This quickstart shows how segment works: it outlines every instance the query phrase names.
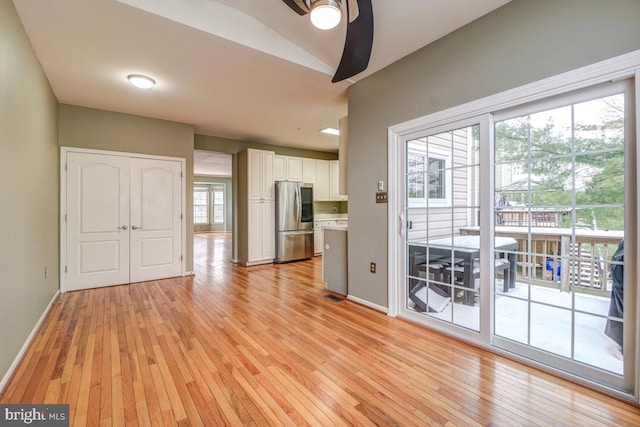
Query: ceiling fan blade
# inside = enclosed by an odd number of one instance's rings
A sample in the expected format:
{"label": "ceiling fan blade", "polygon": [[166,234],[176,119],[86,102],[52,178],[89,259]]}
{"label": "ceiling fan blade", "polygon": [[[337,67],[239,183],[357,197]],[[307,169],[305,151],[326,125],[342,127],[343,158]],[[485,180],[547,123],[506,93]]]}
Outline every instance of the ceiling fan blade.
{"label": "ceiling fan blade", "polygon": [[309,8],[306,0],[282,0],[283,2],[293,10],[300,15],[305,15],[309,13]]}
{"label": "ceiling fan blade", "polygon": [[[356,18],[352,21],[350,15],[357,13],[347,8],[348,21],[345,44],[341,60],[334,76],[332,82],[339,82],[355,75],[365,70],[368,65],[372,50],[374,26],[372,5],[371,0],[357,0],[358,13]],[[347,1],[348,7],[351,1]]]}

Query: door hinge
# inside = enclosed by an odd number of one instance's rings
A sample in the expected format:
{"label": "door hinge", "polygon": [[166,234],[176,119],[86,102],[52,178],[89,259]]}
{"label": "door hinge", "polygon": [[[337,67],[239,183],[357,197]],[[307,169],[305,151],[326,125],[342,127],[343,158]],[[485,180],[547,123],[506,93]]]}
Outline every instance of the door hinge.
{"label": "door hinge", "polygon": [[67,214],[65,214],[64,219],[65,222],[67,222]]}
{"label": "door hinge", "polygon": [[67,273],[68,269],[67,271],[67,266],[65,265],[64,272]]}
{"label": "door hinge", "polygon": [[69,170],[67,168],[67,165],[69,164],[65,163],[65,171]]}
{"label": "door hinge", "polygon": [[183,172],[180,172],[180,177],[183,178]]}
{"label": "door hinge", "polygon": [[180,257],[180,261],[183,261],[183,257],[182,254]]}

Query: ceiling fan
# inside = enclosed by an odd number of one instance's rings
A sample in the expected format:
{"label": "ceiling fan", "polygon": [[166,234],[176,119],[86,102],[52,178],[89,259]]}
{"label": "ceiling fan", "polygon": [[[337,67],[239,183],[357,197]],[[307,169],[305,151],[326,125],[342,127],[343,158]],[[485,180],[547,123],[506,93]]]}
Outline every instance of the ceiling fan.
{"label": "ceiling fan", "polygon": [[[341,60],[332,81],[337,82],[347,79],[367,69],[372,49],[373,37],[373,14],[371,0],[342,0],[346,2],[347,16],[347,30],[344,48]],[[281,0],[299,15],[311,14],[312,21],[314,21],[314,15],[319,12],[335,13],[336,18],[334,26],[339,23],[341,0],[285,0]]]}

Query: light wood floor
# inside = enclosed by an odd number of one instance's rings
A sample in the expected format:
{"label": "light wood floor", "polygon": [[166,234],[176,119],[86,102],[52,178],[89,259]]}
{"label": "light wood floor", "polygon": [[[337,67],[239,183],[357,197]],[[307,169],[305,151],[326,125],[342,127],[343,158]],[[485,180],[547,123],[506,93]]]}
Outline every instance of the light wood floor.
{"label": "light wood floor", "polygon": [[368,425],[502,425],[586,426],[601,425],[640,426],[640,409],[412,324],[385,315],[349,301],[330,301],[321,284],[321,260],[246,268],[231,264],[229,234],[204,234],[195,236],[196,276],[68,293],[60,297],[2,396],[0,403],[70,403],[72,425],[136,426],[179,425],[287,425],[291,426]]}

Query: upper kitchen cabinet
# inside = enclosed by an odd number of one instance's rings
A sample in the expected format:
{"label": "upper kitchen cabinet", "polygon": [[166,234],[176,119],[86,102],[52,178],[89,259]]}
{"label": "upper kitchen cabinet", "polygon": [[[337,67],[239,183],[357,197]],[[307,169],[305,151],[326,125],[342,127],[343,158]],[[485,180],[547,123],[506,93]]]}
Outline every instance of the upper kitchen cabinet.
{"label": "upper kitchen cabinet", "polygon": [[273,181],[290,181],[303,182],[303,158],[277,155],[274,155],[273,162]]}
{"label": "upper kitchen cabinet", "polygon": [[246,160],[248,167],[247,175],[248,189],[248,198],[254,199],[274,200],[274,178],[273,174],[274,160],[274,153],[268,151],[252,149],[246,149]]}
{"label": "upper kitchen cabinet", "polygon": [[[316,159],[303,158],[303,170],[302,168],[303,173],[303,177],[302,182],[306,183],[310,183],[316,186]],[[316,190],[314,187],[314,194]]]}
{"label": "upper kitchen cabinet", "polygon": [[319,201],[326,201],[330,200],[329,187],[329,161],[325,160],[316,160],[316,180],[314,188],[314,200]]}
{"label": "upper kitchen cabinet", "polygon": [[338,160],[333,160],[328,162],[329,164],[329,199],[333,201],[345,201],[348,199],[347,195],[339,195],[340,167]]}

